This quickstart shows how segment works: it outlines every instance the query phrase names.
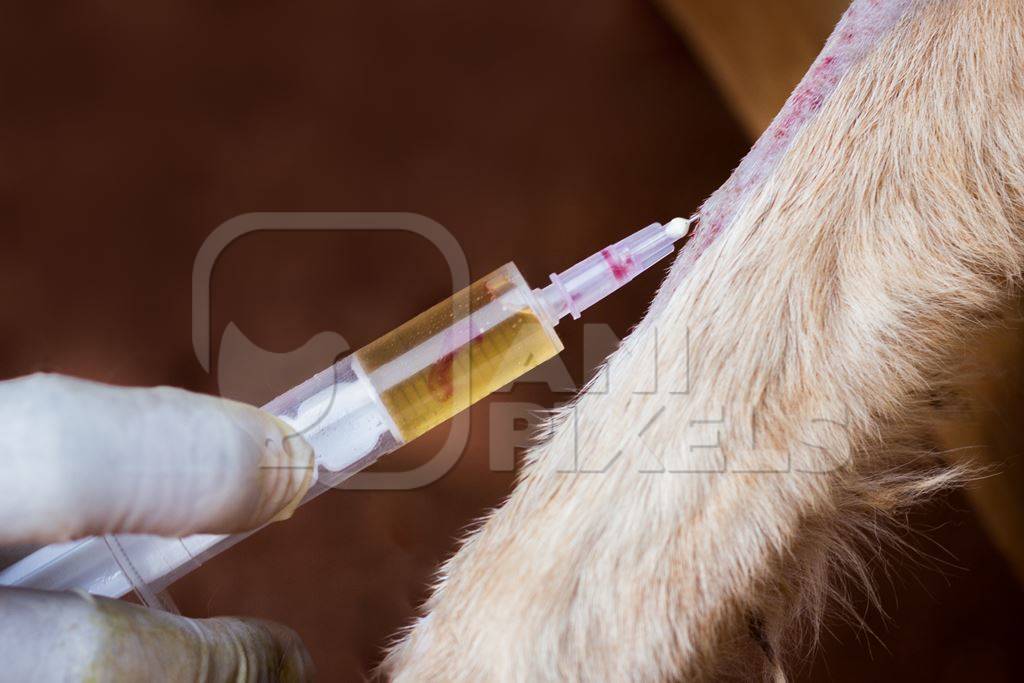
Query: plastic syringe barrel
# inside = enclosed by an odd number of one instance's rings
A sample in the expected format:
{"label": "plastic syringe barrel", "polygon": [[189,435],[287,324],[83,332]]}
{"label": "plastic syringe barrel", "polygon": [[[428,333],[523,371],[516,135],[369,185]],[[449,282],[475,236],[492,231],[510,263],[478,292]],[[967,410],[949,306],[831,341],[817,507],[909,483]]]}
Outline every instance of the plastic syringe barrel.
{"label": "plastic syringe barrel", "polygon": [[[563,346],[515,265],[509,263],[265,405],[264,409],[284,419],[309,442],[317,455],[317,480],[300,504],[308,501],[469,406],[560,352]],[[125,534],[109,537],[91,537],[44,547],[0,571],[0,584],[54,590],[79,589],[98,595],[118,598],[133,590],[150,606],[161,606],[156,594],[182,576],[255,532],[229,535],[201,534],[178,538]]]}

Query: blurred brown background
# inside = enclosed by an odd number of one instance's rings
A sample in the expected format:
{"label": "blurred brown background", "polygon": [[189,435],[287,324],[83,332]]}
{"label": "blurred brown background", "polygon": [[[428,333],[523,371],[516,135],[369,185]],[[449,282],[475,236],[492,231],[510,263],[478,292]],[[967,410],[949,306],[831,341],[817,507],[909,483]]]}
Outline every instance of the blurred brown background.
{"label": "blurred brown background", "polygon": [[[250,211],[414,211],[440,222],[458,238],[476,277],[513,258],[532,282],[645,223],[689,212],[724,180],[748,147],[748,136],[668,20],[646,0],[481,3],[462,0],[387,3],[239,2],[153,2],[8,3],[0,27],[0,208],[1,378],[47,369],[122,384],[170,384],[217,394],[224,388],[199,365],[191,346],[191,270],[199,245],[224,220]],[[375,665],[388,638],[412,618],[434,571],[469,523],[511,490],[513,472],[491,470],[489,405],[474,408],[470,447],[450,474],[428,487],[406,492],[334,491],[182,580],[171,593],[189,616],[240,613],[276,619],[300,631],[326,680],[359,680]],[[837,624],[799,676],[803,681],[1017,679],[1024,667],[1015,656],[1024,596],[959,495],[933,505],[918,521],[929,537],[914,542],[937,560],[925,568],[894,560],[892,583],[883,582],[888,619],[870,615],[878,640]],[[235,242],[218,261],[212,285],[214,350],[229,321],[262,348],[284,354],[324,331],[341,333],[353,347],[366,342],[451,292],[441,254],[412,235],[320,233],[258,233]],[[587,316],[622,335],[638,320],[659,279],[652,273]],[[311,366],[251,377],[249,401],[263,401],[320,368]],[[564,362],[577,384],[585,378],[582,325],[563,324]],[[494,400],[551,405],[572,395],[527,383]],[[410,467],[429,455],[442,435],[432,434],[394,457],[388,468]]]}

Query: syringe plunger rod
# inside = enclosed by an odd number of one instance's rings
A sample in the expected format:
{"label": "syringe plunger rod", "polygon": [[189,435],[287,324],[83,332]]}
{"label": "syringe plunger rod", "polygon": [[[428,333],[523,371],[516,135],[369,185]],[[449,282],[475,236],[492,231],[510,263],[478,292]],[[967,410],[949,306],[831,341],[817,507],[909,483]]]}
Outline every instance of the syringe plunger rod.
{"label": "syringe plunger rod", "polygon": [[535,290],[535,294],[548,313],[551,325],[570,313],[577,320],[583,311],[607,296],[671,253],[675,242],[687,234],[692,220],[676,218],[666,224],[654,223],[591,256],[559,274],[551,274],[551,285]]}

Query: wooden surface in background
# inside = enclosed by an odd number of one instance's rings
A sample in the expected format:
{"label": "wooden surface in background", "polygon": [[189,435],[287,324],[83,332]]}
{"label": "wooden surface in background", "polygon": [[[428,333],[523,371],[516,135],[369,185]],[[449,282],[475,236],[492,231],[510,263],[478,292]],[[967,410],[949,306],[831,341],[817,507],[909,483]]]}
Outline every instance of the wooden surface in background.
{"label": "wooden surface in background", "polygon": [[754,139],[765,129],[818,54],[823,44],[849,2],[844,0],[656,0],[676,27],[686,35],[693,49],[717,83],[750,137]]}

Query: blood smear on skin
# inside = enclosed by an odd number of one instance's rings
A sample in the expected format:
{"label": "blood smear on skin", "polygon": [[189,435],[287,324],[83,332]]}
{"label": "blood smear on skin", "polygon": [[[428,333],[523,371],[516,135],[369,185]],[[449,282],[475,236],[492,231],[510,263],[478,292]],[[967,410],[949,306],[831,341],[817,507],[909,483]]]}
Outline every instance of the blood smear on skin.
{"label": "blood smear on skin", "polygon": [[[873,50],[877,43],[915,7],[927,0],[856,0],[838,23],[817,60],[794,91],[773,122],[746,156],[729,179],[701,208],[702,224],[678,258],[691,262],[697,258],[723,230],[727,230],[742,203],[761,187],[798,134],[822,107],[847,72]],[[668,284],[674,283],[687,268],[674,269]]]}

